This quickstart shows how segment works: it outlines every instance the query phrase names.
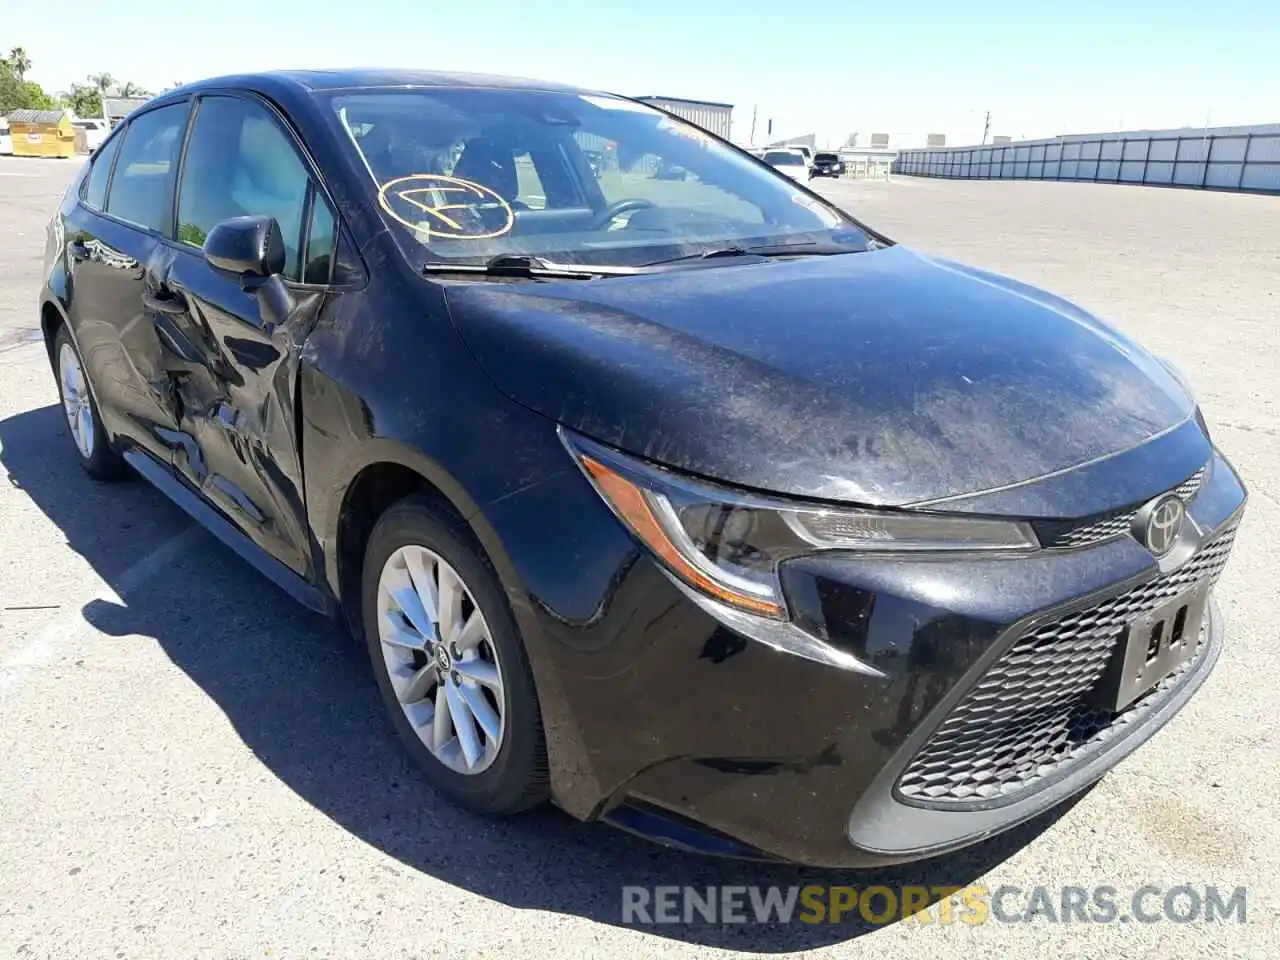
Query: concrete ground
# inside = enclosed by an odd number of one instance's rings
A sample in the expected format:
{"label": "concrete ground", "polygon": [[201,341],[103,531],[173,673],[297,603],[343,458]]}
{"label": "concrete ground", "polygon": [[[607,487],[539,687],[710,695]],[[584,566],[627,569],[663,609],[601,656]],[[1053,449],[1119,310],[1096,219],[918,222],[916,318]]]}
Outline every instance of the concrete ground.
{"label": "concrete ground", "polygon": [[[1170,726],[1073,806],[974,851],[917,867],[863,875],[724,863],[670,853],[599,826],[581,826],[548,809],[500,824],[477,820],[438,800],[406,764],[382,719],[362,653],[323,621],[303,612],[141,482],[102,487],[80,475],[34,324],[44,224],[75,164],[0,157],[0,764],[0,955],[29,958],[486,957],[673,957],[813,951],[815,957],[1276,957],[1280,837],[1275,625],[1280,622],[1280,420],[1279,351],[1280,199],[1114,186],[926,181],[821,184],[819,189],[896,239],[1047,286],[1105,315],[1184,368],[1199,392],[1215,436],[1252,486],[1253,505],[1218,593],[1230,626],[1229,644],[1214,677]],[[673,926],[641,930],[621,924],[621,885],[807,883],[1114,885],[1122,900],[1139,885],[1248,887],[1246,924],[1008,925]]]}

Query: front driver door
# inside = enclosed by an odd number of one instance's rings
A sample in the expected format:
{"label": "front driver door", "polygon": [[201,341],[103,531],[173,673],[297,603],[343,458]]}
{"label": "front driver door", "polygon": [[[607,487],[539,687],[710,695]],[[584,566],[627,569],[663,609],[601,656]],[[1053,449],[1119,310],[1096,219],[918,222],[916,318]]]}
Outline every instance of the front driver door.
{"label": "front driver door", "polygon": [[[312,575],[296,424],[297,357],[325,297],[334,229],[333,216],[289,135],[271,109],[254,98],[235,96],[205,96],[198,100],[181,172],[177,200],[177,240],[163,261],[151,261],[148,281],[162,307],[153,314],[177,388],[175,392],[179,428],[174,457],[174,468],[269,554],[306,578]],[[238,281],[210,268],[200,248],[209,231],[221,220],[240,215],[269,215],[279,221],[288,254],[284,279],[288,307],[276,313],[263,309],[260,295],[244,290]]]}

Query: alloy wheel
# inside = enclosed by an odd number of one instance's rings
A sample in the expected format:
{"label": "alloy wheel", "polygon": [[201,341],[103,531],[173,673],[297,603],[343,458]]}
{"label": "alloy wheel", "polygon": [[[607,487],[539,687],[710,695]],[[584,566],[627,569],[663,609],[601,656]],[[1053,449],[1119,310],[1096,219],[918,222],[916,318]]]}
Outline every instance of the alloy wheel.
{"label": "alloy wheel", "polygon": [[456,773],[473,776],[489,768],[503,745],[506,715],[501,664],[487,624],[472,593],[455,569],[439,555],[423,546],[409,545],[397,549],[382,567],[377,590],[378,635],[387,672],[400,707],[422,743],[437,760]]}
{"label": "alloy wheel", "polygon": [[70,343],[63,343],[59,352],[59,373],[64,411],[74,441],[83,458],[89,460],[93,456],[95,441],[95,422],[86,377],[76,352]]}

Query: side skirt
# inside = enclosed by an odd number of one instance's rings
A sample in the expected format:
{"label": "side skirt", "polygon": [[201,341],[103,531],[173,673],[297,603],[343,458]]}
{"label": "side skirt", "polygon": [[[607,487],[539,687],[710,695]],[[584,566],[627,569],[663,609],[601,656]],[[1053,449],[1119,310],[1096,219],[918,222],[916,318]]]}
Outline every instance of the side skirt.
{"label": "side skirt", "polygon": [[169,470],[145,453],[135,448],[124,452],[123,457],[141,476],[167,496],[197,522],[293,598],[307,608],[326,615],[330,612],[323,596],[313,585],[270,555],[202,499]]}

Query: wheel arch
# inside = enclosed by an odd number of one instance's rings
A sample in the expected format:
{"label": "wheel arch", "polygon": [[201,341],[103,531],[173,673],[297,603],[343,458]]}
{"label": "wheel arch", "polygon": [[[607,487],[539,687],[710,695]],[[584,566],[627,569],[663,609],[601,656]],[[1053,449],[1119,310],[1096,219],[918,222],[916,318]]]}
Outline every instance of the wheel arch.
{"label": "wheel arch", "polygon": [[356,468],[352,470],[333,511],[329,578],[346,625],[358,637],[361,630],[361,582],[366,544],[378,520],[387,509],[407,496],[419,496],[430,501],[441,520],[460,532],[477,549],[482,559],[495,569],[502,591],[509,596],[515,572],[502,550],[500,540],[471,496],[453,477],[438,464],[413,449],[390,441],[373,442]]}
{"label": "wheel arch", "polygon": [[[54,343],[58,330],[67,323],[66,315],[59,305],[52,299],[46,298],[42,300],[40,311],[40,324],[47,355],[52,365],[54,359]],[[74,333],[68,325],[69,333],[74,341]]]}

